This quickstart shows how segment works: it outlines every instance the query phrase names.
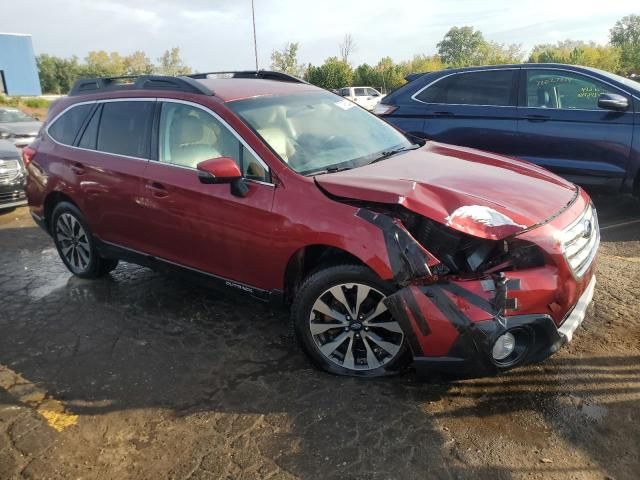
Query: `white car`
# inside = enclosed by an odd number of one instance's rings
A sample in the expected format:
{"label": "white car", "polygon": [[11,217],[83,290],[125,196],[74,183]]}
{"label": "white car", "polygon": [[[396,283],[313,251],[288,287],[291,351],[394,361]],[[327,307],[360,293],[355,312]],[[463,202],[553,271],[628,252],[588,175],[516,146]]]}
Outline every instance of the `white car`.
{"label": "white car", "polygon": [[385,96],[375,89],[371,87],[347,87],[340,89],[339,94],[366,109],[371,111]]}

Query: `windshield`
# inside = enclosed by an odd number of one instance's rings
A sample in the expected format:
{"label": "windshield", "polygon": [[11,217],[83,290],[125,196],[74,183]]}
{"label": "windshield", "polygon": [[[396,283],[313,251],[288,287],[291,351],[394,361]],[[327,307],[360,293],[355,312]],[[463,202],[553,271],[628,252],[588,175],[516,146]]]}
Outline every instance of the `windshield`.
{"label": "windshield", "polygon": [[28,115],[16,109],[0,109],[0,123],[21,122],[34,121],[34,119]]}
{"label": "windshield", "polygon": [[412,144],[407,138],[395,129],[350,101],[324,91],[318,91],[280,96],[259,97],[231,102],[227,105],[242,118],[280,157],[293,170],[304,175],[309,175],[329,170],[352,168],[369,163],[391,150],[410,148]]}

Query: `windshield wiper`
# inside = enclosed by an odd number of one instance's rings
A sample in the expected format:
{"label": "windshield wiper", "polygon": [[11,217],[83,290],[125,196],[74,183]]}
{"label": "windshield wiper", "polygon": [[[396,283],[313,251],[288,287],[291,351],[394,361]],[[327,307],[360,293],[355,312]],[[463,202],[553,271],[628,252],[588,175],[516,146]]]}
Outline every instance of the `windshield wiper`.
{"label": "windshield wiper", "polygon": [[382,151],[380,156],[372,160],[369,164],[372,164],[390,157],[398,153],[406,151],[414,150],[422,146],[418,144],[413,144],[407,147],[402,147],[385,151]]}
{"label": "windshield wiper", "polygon": [[337,167],[333,166],[327,168],[309,172],[304,174],[307,176],[319,175],[323,174],[334,173],[338,172],[352,169],[354,167]]}

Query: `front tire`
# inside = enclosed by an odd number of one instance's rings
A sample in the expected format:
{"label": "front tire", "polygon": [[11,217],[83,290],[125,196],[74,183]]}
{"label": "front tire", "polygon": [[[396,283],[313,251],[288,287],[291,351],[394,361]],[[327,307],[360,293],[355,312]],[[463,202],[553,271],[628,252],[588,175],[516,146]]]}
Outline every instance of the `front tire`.
{"label": "front tire", "polygon": [[392,288],[366,267],[357,265],[339,265],[317,271],[308,277],[297,292],[291,311],[295,336],[305,352],[316,366],[330,373],[351,376],[376,377],[399,373],[407,362],[407,352],[405,334],[398,323],[393,319],[383,303],[384,298],[393,292]]}
{"label": "front tire", "polygon": [[51,232],[60,257],[68,269],[75,275],[81,278],[97,278],[105,275],[117,267],[118,259],[105,259],[99,256],[96,250],[92,234],[84,217],[76,206],[67,202],[61,202],[55,208],[51,217]]}

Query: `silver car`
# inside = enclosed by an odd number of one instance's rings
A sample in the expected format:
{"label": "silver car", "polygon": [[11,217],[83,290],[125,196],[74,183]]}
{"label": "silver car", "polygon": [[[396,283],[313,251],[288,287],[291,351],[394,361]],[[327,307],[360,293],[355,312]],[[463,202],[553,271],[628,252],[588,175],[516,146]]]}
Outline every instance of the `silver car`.
{"label": "silver car", "polygon": [[16,207],[27,203],[24,189],[26,176],[24,165],[20,157],[20,153],[17,149],[11,142],[4,140],[0,140],[0,213],[7,209],[12,209]]}
{"label": "silver car", "polygon": [[42,123],[36,119],[15,108],[7,107],[0,107],[0,140],[4,139],[9,141],[19,148],[29,145],[34,140],[37,135]]}

